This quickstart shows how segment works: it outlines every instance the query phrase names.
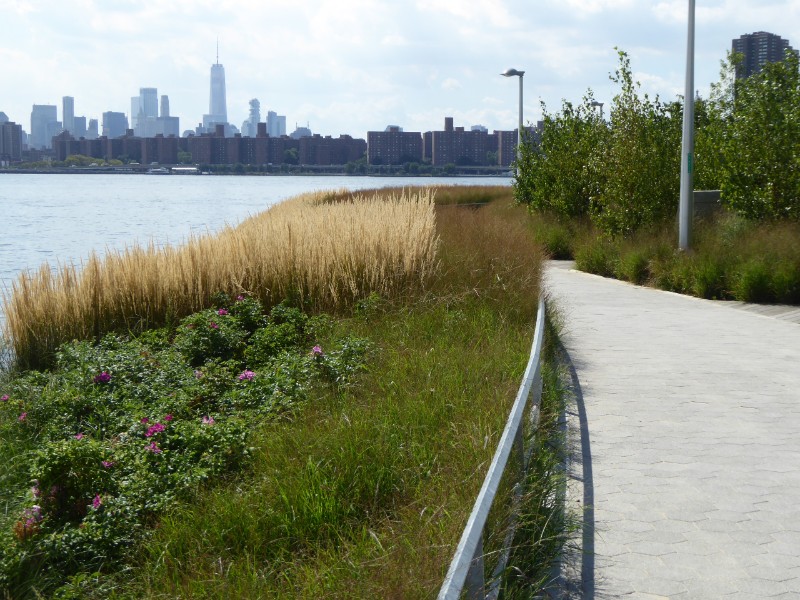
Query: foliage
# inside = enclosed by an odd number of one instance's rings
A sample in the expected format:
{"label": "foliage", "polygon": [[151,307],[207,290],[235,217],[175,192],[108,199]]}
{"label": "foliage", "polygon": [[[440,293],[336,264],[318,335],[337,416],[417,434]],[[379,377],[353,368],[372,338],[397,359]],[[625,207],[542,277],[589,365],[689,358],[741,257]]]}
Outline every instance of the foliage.
{"label": "foliage", "polygon": [[748,219],[800,219],[800,72],[797,55],[789,51],[783,62],[767,63],[759,73],[735,82],[734,93],[726,135],[721,145],[725,166],[721,179],[722,198],[725,203]]}
{"label": "foliage", "polygon": [[[168,329],[152,331],[131,339],[108,334],[100,343],[74,342],[60,347],[53,370],[23,372],[5,381],[0,402],[0,444],[30,449],[4,468],[6,516],[0,519],[0,593],[22,598],[55,591],[71,575],[113,570],[148,533],[150,524],[178,502],[190,498],[200,486],[211,486],[250,465],[252,427],[256,422],[278,418],[308,400],[312,391],[333,384],[334,389],[344,389],[362,369],[369,342],[346,337],[325,351],[306,337],[307,315],[284,304],[274,307],[269,316],[254,314],[259,302],[242,298],[225,308],[202,311],[183,320],[171,344]],[[269,362],[257,364],[247,362],[250,341],[256,340],[271,326],[292,327],[295,335],[279,341]],[[245,323],[264,322],[247,341]]]}
{"label": "foliage", "polygon": [[540,144],[523,143],[518,164],[519,175],[514,182],[515,196],[519,202],[527,204],[534,210],[552,212],[566,218],[573,218],[588,214],[591,200],[602,186],[603,173],[597,170],[597,160],[609,134],[608,127],[593,105],[594,99],[590,90],[577,107],[564,100],[560,113],[549,114],[542,105],[544,123]]}

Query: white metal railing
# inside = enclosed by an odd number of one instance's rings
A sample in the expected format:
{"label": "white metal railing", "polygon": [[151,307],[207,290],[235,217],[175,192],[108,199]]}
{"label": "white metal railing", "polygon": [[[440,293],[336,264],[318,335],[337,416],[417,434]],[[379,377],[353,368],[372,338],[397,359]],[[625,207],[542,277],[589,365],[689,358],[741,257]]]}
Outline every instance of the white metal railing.
{"label": "white metal railing", "polygon": [[[505,542],[488,587],[485,579],[483,542],[485,526],[502,478],[513,451],[519,462],[520,471],[524,476],[528,461],[524,448],[523,429],[524,417],[533,388],[535,392],[531,411],[538,411],[541,395],[541,354],[544,335],[545,303],[542,296],[539,301],[533,344],[530,357],[522,382],[494,456],[438,596],[438,600],[457,600],[464,591],[470,600],[477,599],[496,598],[499,592],[500,578],[506,566],[514,533],[513,521],[505,537]],[[521,482],[516,483],[513,502],[518,503],[521,495]]]}

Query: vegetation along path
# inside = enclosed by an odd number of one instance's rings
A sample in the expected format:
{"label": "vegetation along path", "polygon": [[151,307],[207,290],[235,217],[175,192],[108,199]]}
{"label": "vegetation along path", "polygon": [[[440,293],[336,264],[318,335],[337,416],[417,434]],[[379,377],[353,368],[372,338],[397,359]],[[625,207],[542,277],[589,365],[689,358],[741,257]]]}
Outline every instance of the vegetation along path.
{"label": "vegetation along path", "polygon": [[582,551],[566,564],[567,577],[575,572],[571,596],[587,598],[797,598],[800,588],[800,324],[706,301],[609,280],[571,270],[569,263],[552,262],[547,273],[547,287],[566,324],[561,336],[576,376],[576,406],[569,413],[580,426],[571,474],[579,486],[569,502],[583,508]]}

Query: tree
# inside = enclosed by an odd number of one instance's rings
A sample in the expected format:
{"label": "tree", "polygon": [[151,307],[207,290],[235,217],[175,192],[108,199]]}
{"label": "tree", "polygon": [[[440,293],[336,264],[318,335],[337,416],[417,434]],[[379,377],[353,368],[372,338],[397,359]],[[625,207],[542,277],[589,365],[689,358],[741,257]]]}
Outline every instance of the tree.
{"label": "tree", "polygon": [[760,72],[745,79],[736,80],[733,87],[725,138],[721,141],[722,167],[721,186],[723,202],[749,219],[780,218],[800,219],[800,72],[797,55],[788,51],[783,61],[765,65]]}
{"label": "tree", "polygon": [[682,110],[680,102],[662,103],[658,97],[651,99],[645,93],[641,98],[638,93],[639,83],[634,81],[627,53],[618,50],[619,66],[611,80],[620,85],[620,92],[614,97],[611,110],[611,125],[607,141],[596,157],[602,174],[598,194],[591,198],[590,211],[592,219],[603,231],[612,236],[627,235],[641,227],[673,217],[677,212],[680,177],[680,156],[682,121]]}

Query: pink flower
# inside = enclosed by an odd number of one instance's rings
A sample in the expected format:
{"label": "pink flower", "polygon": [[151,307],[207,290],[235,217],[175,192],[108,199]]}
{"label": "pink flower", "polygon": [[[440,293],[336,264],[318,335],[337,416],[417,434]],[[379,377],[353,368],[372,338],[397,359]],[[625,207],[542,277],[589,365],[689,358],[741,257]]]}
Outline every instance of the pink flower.
{"label": "pink flower", "polygon": [[140,420],[140,422],[143,424],[147,424],[149,422],[149,418],[145,417]]}
{"label": "pink flower", "polygon": [[197,379],[201,379],[203,376],[203,375],[202,371],[199,370],[195,370],[194,373],[195,378]]}
{"label": "pink flower", "polygon": [[150,437],[165,430],[166,428],[162,423],[156,423],[148,428],[147,432],[145,433],[145,437]]}
{"label": "pink flower", "polygon": [[102,504],[102,500],[100,495],[96,494],[92,502],[92,506],[96,511]]}
{"label": "pink flower", "polygon": [[208,416],[204,416],[202,419],[202,423],[205,425],[214,425],[215,421],[212,417]]}
{"label": "pink flower", "polygon": [[236,298],[236,300],[240,302],[244,300],[245,300],[245,296],[241,295],[238,295]]}
{"label": "pink flower", "polygon": [[155,441],[153,441],[147,446],[146,447],[147,450],[155,454],[159,454],[163,451],[160,449]]}
{"label": "pink flower", "polygon": [[227,310],[223,308],[217,311],[217,314],[221,316],[224,316],[229,314]]}
{"label": "pink flower", "polygon": [[112,461],[103,460],[101,463],[104,468],[110,468],[116,464]]}
{"label": "pink flower", "polygon": [[211,321],[210,324],[210,328],[215,329],[219,329],[219,325],[213,321]]}
{"label": "pink flower", "polygon": [[323,355],[323,351],[321,347],[322,346],[316,345],[312,348],[311,352],[312,356],[317,357],[319,357]]}
{"label": "pink flower", "polygon": [[168,422],[170,422],[172,421],[174,417],[170,414],[168,414],[164,416],[164,420]]}
{"label": "pink flower", "polygon": [[25,422],[27,417],[27,412],[22,412],[18,418],[18,421],[21,422]]}
{"label": "pink flower", "polygon": [[4,394],[4,395],[0,397],[0,402],[6,402],[9,400],[9,396],[6,394]]}
{"label": "pink flower", "polygon": [[85,435],[81,432],[80,432],[73,437],[77,440],[82,440],[84,436]]}
{"label": "pink flower", "polygon": [[41,496],[41,492],[38,486],[38,481],[35,481],[33,487],[32,485],[31,491],[32,495],[36,498],[38,498]]}
{"label": "pink flower", "polygon": [[249,370],[245,370],[237,377],[241,381],[248,380],[248,381],[253,379],[255,375],[255,373],[254,372]]}

